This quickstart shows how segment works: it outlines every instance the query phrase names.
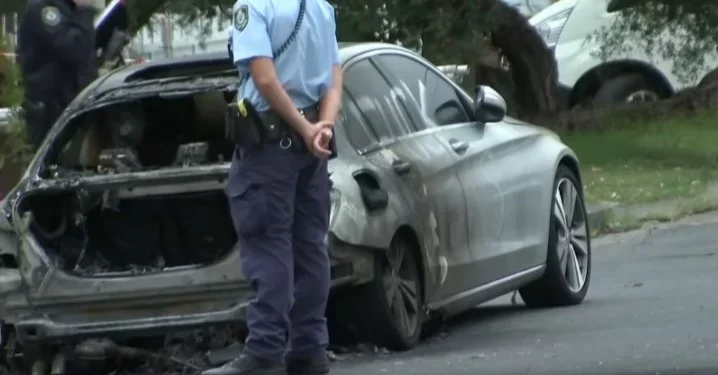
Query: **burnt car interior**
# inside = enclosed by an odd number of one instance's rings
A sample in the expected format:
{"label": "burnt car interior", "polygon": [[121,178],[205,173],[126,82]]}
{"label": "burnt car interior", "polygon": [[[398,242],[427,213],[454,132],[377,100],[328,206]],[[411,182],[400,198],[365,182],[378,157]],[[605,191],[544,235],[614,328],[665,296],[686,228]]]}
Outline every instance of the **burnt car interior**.
{"label": "burnt car interior", "polygon": [[223,93],[208,92],[176,98],[151,97],[134,102],[118,104],[88,113],[76,119],[76,123],[68,125],[72,128],[58,143],[62,145],[55,153],[51,152],[45,163],[56,176],[69,175],[76,173],[115,173],[145,171],[156,169],[228,162],[235,147],[224,139],[224,124],[225,102]]}
{"label": "burnt car interior", "polygon": [[[20,212],[32,211],[33,217],[30,229],[42,245],[65,271],[85,276],[110,276],[119,274],[155,272],[189,266],[199,266],[218,261],[232,250],[236,240],[221,181],[185,181],[174,186],[147,187],[137,186],[100,191],[72,188],[56,193],[28,194],[20,206]],[[109,106],[85,113],[71,121],[60,136],[55,148],[48,153],[41,177],[71,180],[93,175],[203,166],[230,162],[235,147],[224,139],[224,117],[227,96],[222,92],[203,92],[179,97],[165,98],[157,96]]]}

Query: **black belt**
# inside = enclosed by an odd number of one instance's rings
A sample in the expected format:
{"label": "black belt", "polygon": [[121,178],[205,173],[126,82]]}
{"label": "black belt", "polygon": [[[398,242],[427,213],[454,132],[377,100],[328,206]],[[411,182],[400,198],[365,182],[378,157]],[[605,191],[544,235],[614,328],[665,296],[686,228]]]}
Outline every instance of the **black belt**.
{"label": "black belt", "polygon": [[[226,138],[242,148],[250,148],[260,146],[264,144],[277,144],[284,149],[291,149],[298,152],[309,152],[300,134],[294,130],[290,124],[274,111],[268,111],[260,113],[254,110],[252,106],[244,100],[228,103],[225,125]],[[319,108],[317,104],[298,110],[308,121],[313,123],[319,121]],[[332,152],[332,157],[336,156],[336,144],[333,136],[330,145]]]}

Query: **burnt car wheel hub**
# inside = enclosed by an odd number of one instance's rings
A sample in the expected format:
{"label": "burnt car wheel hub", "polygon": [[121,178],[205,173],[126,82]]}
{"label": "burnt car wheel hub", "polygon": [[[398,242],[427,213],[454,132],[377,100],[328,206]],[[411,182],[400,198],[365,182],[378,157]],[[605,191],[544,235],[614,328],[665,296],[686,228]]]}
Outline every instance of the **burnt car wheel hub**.
{"label": "burnt car wheel hub", "polygon": [[560,267],[570,290],[575,293],[579,292],[584,286],[588,269],[588,232],[585,209],[578,190],[571,179],[562,178],[557,185],[555,193],[555,200],[553,212],[553,219],[556,223],[557,241],[556,240],[557,251]]}
{"label": "burnt car wheel hub", "polygon": [[385,292],[388,304],[396,325],[407,337],[411,336],[415,333],[417,329],[419,309],[419,286],[417,269],[411,256],[408,252],[411,250],[399,242],[391,247],[386,253],[387,257],[384,269],[383,282]]}

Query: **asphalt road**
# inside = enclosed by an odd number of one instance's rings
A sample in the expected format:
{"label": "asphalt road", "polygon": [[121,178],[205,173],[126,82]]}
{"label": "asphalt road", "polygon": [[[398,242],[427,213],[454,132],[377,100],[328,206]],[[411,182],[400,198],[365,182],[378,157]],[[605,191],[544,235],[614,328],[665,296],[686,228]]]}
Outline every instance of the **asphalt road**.
{"label": "asphalt road", "polygon": [[602,237],[594,241],[593,256],[593,274],[587,301],[578,307],[542,310],[528,310],[521,304],[512,307],[508,295],[475,309],[449,323],[446,337],[432,337],[411,352],[390,354],[369,354],[336,362],[332,374],[339,375],[391,374],[396,375],[495,375],[527,374],[576,375],[613,374],[637,375],[642,374],[718,374],[718,213],[689,218],[673,224],[655,226],[631,233]]}

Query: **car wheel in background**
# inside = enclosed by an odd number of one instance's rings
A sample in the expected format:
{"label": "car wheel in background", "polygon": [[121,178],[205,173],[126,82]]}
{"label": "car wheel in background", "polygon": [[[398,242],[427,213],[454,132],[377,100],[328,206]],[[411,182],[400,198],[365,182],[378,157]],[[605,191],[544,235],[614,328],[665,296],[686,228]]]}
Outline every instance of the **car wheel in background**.
{"label": "car wheel in background", "polygon": [[519,292],[526,305],[530,307],[541,307],[564,306],[579,304],[584,300],[588,289],[591,275],[591,246],[587,212],[582,189],[577,177],[571,170],[564,165],[560,165],[557,171],[555,179],[550,218],[548,247],[545,273],[540,279],[520,289]]}
{"label": "car wheel in background", "polygon": [[603,83],[594,97],[592,103],[594,107],[606,107],[622,103],[649,102],[656,101],[661,99],[661,89],[651,84],[642,74],[626,74],[608,80]]}
{"label": "car wheel in background", "polygon": [[714,69],[704,76],[701,80],[697,86],[699,88],[705,88],[710,86],[718,82],[718,69]]}

